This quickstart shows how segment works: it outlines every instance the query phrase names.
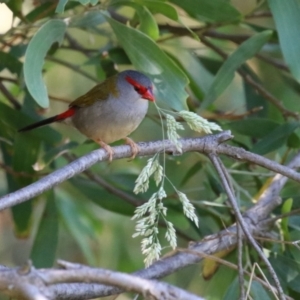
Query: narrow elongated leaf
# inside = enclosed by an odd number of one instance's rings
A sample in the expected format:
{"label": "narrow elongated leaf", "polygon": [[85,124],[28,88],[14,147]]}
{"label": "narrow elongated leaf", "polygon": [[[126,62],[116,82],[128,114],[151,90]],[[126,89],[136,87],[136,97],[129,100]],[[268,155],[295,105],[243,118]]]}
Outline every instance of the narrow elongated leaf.
{"label": "narrow elongated leaf", "polygon": [[147,7],[138,3],[126,0],[117,0],[112,3],[111,6],[129,6],[135,9],[138,15],[140,23],[139,28],[139,30],[143,32],[150,37],[155,40],[159,37],[159,30],[156,21],[150,11]]}
{"label": "narrow elongated leaf", "polygon": [[[14,153],[12,162],[13,168],[15,172],[24,172],[28,174],[33,174],[34,172],[32,166],[37,158],[40,147],[40,140],[36,139],[31,136],[18,135],[14,141]],[[28,201],[13,207],[12,210],[15,227],[16,234],[20,237],[26,238],[30,231],[32,210],[32,201]],[[33,182],[34,177],[14,177],[16,184],[19,188],[26,186]]]}
{"label": "narrow elongated leaf", "polygon": [[229,286],[224,297],[224,300],[238,299],[238,291],[239,291],[238,287],[238,283],[237,276],[234,280]]}
{"label": "narrow elongated leaf", "polygon": [[250,119],[240,120],[233,122],[232,121],[229,125],[231,130],[232,129],[241,134],[249,136],[256,138],[262,138],[277,128],[280,124],[274,121],[269,119],[256,118],[252,118]]}
{"label": "narrow elongated leaf", "polygon": [[103,208],[108,210],[114,212],[124,215],[132,216],[134,212],[135,208],[134,206],[129,204],[120,198],[105,190],[98,185],[88,180],[76,178],[72,178],[70,181],[74,186],[74,188],[78,189],[78,192],[92,201]]}
{"label": "narrow elongated leaf", "polygon": [[67,5],[68,0],[59,0],[57,7],[55,12],[58,13],[63,13],[64,11],[66,3]]}
{"label": "narrow elongated leaf", "polygon": [[[290,241],[290,235],[288,225],[289,221],[288,216],[287,218],[283,218],[281,223],[281,227],[284,237],[285,241]],[[286,200],[285,201],[282,206],[281,213],[283,214],[287,214],[291,212],[293,204],[293,200],[294,199],[290,198]]]}
{"label": "narrow elongated leaf", "polygon": [[34,22],[40,19],[45,17],[45,11],[47,11],[47,17],[48,17],[52,16],[55,12],[55,7],[53,7],[53,3],[51,2],[45,2],[36,7],[25,16],[26,20],[29,22]]}
{"label": "narrow elongated leaf", "polygon": [[287,140],[289,136],[300,124],[297,122],[293,122],[291,123],[287,123],[277,127],[276,129],[269,133],[266,137],[262,139],[253,147],[251,151],[262,155],[275,150],[279,148],[284,145],[284,144]]}
{"label": "narrow elongated leaf", "polygon": [[64,154],[69,152],[72,149],[78,146],[78,143],[73,141],[66,144],[61,145],[57,147],[52,148],[48,151],[41,157],[40,156],[34,166],[34,169],[38,171],[42,170],[56,159]]}
{"label": "narrow elongated leaf", "polygon": [[212,22],[223,22],[237,20],[241,18],[241,14],[229,3],[222,0],[181,0],[170,0],[174,3],[185,10],[189,15],[195,18],[203,21]]}
{"label": "narrow elongated leaf", "polygon": [[242,43],[229,57],[224,63],[217,73],[215,78],[209,90],[201,107],[203,109],[209,105],[218,98],[221,94],[228,86],[234,78],[234,72],[246,61],[254,56],[269,39],[272,35],[272,31],[267,30],[260,33],[256,34],[249,39]]}
{"label": "narrow elongated leaf", "polygon": [[136,9],[139,16],[140,22],[140,24],[139,29],[150,37],[155,40],[159,37],[159,31],[158,26],[153,16],[147,7],[143,6],[137,6],[137,9]]}
{"label": "narrow elongated leaf", "polygon": [[157,46],[153,40],[141,32],[133,28],[128,27],[118,22],[107,16],[106,18],[124,49],[134,66],[149,76],[152,80],[156,87],[159,100],[163,101],[162,103],[167,105],[176,110],[187,109],[186,102],[187,94],[185,91],[185,87],[188,83],[188,79],[185,75],[169,57]]}
{"label": "narrow elongated leaf", "polygon": [[175,8],[169,4],[165,2],[153,0],[141,0],[140,2],[146,6],[152,13],[158,13],[162,14],[171,19],[176,21],[178,20],[178,16],[177,12]]}
{"label": "narrow elongated leaf", "polygon": [[13,73],[20,74],[20,73],[22,69],[22,63],[14,56],[9,53],[3,52],[1,50],[0,55],[0,71],[1,71],[6,68],[11,72]]}
{"label": "narrow elongated leaf", "polygon": [[76,241],[88,262],[92,265],[96,265],[97,261],[97,258],[91,247],[91,241],[97,241],[97,234],[99,229],[102,225],[99,219],[96,220],[95,217],[89,208],[82,201],[78,201],[78,195],[73,197],[68,193],[64,191],[60,190],[57,193],[57,199],[56,203],[60,216],[68,230],[73,237]]}
{"label": "narrow elongated leaf", "polygon": [[71,21],[69,25],[70,27],[75,26],[73,27],[88,28],[93,27],[101,24],[105,22],[107,22],[106,21],[102,13],[98,11],[89,11],[82,15],[78,16],[71,19]]}
{"label": "narrow elongated leaf", "polygon": [[277,0],[268,0],[275,22],[279,37],[280,44],[285,60],[289,67],[294,77],[300,82],[300,63],[299,59],[300,47],[300,38],[299,40],[300,25],[299,21],[300,17],[300,5],[299,0],[291,0],[287,1]]}
{"label": "narrow elongated leaf", "polygon": [[52,267],[54,263],[57,244],[58,242],[58,216],[56,207],[55,202],[55,198],[54,191],[50,190],[47,194],[47,203],[39,225],[39,226],[33,245],[30,256],[32,260],[35,267],[40,268]]}
{"label": "narrow elongated leaf", "polygon": [[[210,86],[213,81],[213,75],[209,73],[199,60],[189,51],[182,46],[179,45],[177,40],[176,42],[171,41],[163,44],[162,46],[164,50],[172,55],[182,66],[188,76],[190,80],[190,86],[192,90],[196,95],[198,99],[203,99],[204,95],[208,90]],[[201,74],[201,76],[198,75]]]}
{"label": "narrow elongated leaf", "polygon": [[267,293],[265,289],[259,282],[255,281],[253,281],[251,285],[251,289],[250,294],[253,298],[251,299],[260,299],[269,300],[273,299],[273,297]]}
{"label": "narrow elongated leaf", "polygon": [[17,111],[6,105],[0,102],[0,131],[1,135],[7,138],[13,138],[16,134],[24,136],[27,138],[35,137],[37,139],[44,141],[49,144],[58,143],[61,139],[61,135],[56,131],[50,127],[44,127],[40,129],[24,133],[17,133],[17,130],[24,126],[37,121],[37,119],[33,119],[25,115],[23,112]]}
{"label": "narrow elongated leaf", "polygon": [[47,108],[49,105],[49,101],[46,87],[43,81],[42,74],[42,68],[44,63],[44,59],[48,51],[53,43],[57,42],[61,43],[63,39],[66,28],[66,24],[60,20],[50,20],[44,25],[40,28],[31,40],[27,48],[25,56],[24,71],[24,78],[28,89],[30,93],[37,103],[44,108]]}

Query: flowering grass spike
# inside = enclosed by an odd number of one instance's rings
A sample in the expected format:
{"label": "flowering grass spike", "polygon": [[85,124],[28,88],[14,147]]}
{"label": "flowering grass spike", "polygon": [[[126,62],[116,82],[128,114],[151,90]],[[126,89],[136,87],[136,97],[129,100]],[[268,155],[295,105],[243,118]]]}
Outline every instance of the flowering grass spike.
{"label": "flowering grass spike", "polygon": [[[145,257],[144,261],[146,266],[151,265],[155,260],[159,259],[162,248],[158,237],[159,231],[158,224],[159,220],[163,220],[166,225],[165,239],[166,238],[173,250],[177,247],[177,242],[176,231],[173,224],[167,220],[167,207],[164,206],[163,199],[167,197],[164,187],[165,178],[170,182],[178,196],[179,200],[182,204],[184,215],[199,227],[199,223],[195,208],[184,193],[177,190],[170,180],[166,176],[164,168],[159,162],[159,154],[155,154],[152,158],[148,159],[147,164],[143,169],[137,179],[134,191],[136,194],[148,191],[150,178],[152,174],[156,184],[159,187],[157,192],[153,194],[147,202],[136,208],[133,218],[133,220],[137,219],[135,231],[133,237],[142,236],[141,249]],[[182,146],[179,140],[178,130],[184,130],[183,125],[177,121],[173,115],[183,118],[191,129],[198,132],[203,132],[209,134],[214,130],[218,131],[222,131],[220,126],[203,118],[192,112],[187,111],[173,112],[168,113],[156,105],[157,111],[163,123],[163,115],[166,120],[167,134],[168,138],[180,153],[182,152]],[[164,138],[164,129],[163,136]]]}

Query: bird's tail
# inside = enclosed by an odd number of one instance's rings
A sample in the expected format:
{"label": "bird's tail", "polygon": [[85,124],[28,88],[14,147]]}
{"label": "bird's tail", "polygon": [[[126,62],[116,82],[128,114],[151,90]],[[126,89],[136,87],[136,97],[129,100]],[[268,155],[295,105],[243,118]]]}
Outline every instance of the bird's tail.
{"label": "bird's tail", "polygon": [[66,111],[60,114],[35,123],[29,125],[25,127],[18,130],[18,132],[25,132],[42,126],[55,122],[65,120],[65,119],[70,117],[73,116],[76,110],[76,108],[75,107],[71,107]]}

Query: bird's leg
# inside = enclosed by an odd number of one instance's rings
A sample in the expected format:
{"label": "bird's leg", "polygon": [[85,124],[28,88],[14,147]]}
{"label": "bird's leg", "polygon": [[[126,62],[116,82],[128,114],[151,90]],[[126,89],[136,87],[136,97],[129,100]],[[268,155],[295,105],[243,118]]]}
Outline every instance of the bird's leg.
{"label": "bird's leg", "polygon": [[109,162],[111,162],[114,154],[114,150],[107,144],[101,140],[100,139],[96,139],[95,142],[99,144],[102,148],[106,150],[109,156]]}
{"label": "bird's leg", "polygon": [[140,150],[138,146],[133,140],[128,137],[124,138],[126,144],[127,144],[131,147],[132,153],[132,157],[131,155],[130,160],[133,160]]}

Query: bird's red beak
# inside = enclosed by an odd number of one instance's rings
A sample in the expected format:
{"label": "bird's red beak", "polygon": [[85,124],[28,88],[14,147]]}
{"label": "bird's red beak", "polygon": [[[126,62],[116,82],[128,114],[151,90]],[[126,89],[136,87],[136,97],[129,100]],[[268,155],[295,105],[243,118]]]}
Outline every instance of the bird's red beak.
{"label": "bird's red beak", "polygon": [[142,98],[148,100],[152,102],[155,102],[155,98],[151,89],[147,89],[145,93],[143,93]]}

